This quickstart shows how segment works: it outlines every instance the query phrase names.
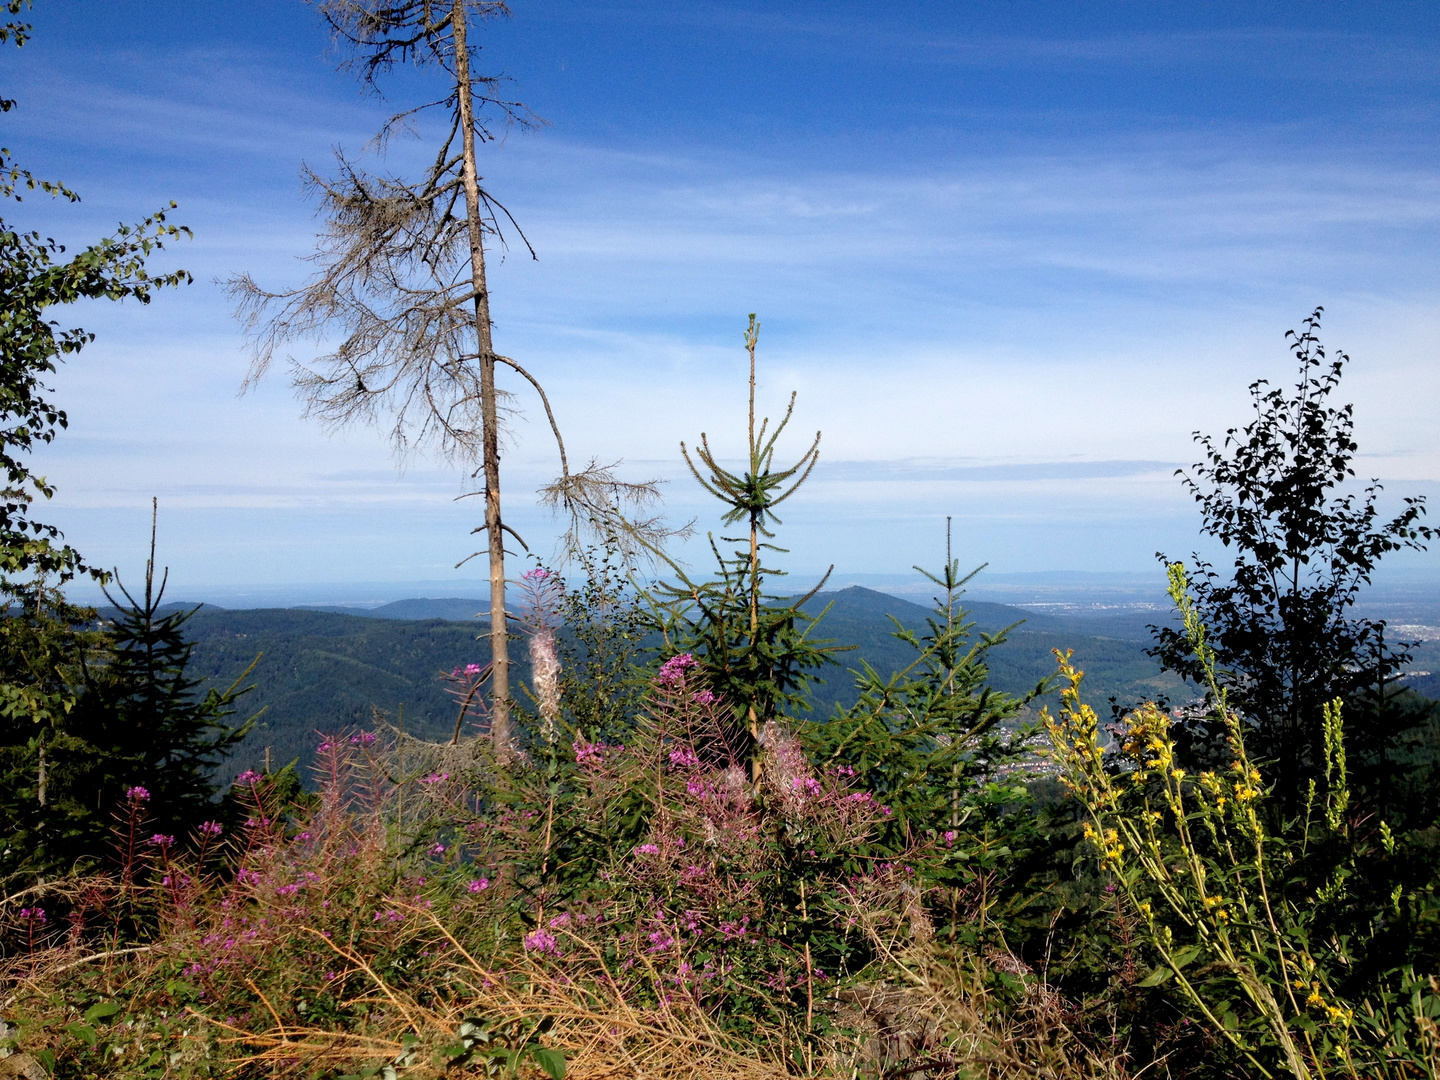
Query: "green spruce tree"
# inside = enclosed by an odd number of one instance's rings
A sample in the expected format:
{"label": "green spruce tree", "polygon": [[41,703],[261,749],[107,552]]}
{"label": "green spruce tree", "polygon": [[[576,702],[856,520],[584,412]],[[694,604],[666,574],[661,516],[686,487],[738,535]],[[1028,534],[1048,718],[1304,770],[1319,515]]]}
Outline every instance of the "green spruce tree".
{"label": "green spruce tree", "polygon": [[723,504],[722,524],[747,526],[742,536],[720,536],[721,543],[742,545],[726,556],[711,533],[708,540],[719,572],[710,581],[696,582],[673,560],[663,556],[677,580],[657,587],[652,594],[667,655],[691,652],[713,692],[735,707],[737,722],[753,743],[768,720],[806,710],[804,695],[812,671],[833,662],[834,646],[810,637],[815,623],[824,616],[811,616],[801,606],[821,589],[830,572],[805,596],[778,597],[767,588],[767,579],[785,576],[783,571],[765,564],[768,556],[788,551],[774,544],[773,526],[781,523],[774,509],[797,492],[817,463],[820,432],[794,465],[776,469],[774,459],[777,443],[794,414],[794,393],[781,420],[771,431],[769,418],[756,419],[756,350],[760,325],[752,313],[744,338],[749,361],[748,451],[745,472],[735,473],[721,467],[704,433],[694,454],[682,443],[685,461],[701,486]]}

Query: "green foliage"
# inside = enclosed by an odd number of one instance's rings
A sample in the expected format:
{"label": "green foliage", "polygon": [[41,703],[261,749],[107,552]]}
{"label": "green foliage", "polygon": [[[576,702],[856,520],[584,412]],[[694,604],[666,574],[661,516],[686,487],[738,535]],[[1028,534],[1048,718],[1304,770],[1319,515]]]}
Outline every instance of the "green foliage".
{"label": "green foliage", "polygon": [[857,704],[803,730],[815,760],[846,769],[859,785],[889,805],[893,812],[889,828],[896,838],[958,829],[976,810],[975,799],[983,787],[1028,753],[1025,745],[1036,729],[1014,725],[1026,703],[1048,690],[1045,679],[1020,700],[994,690],[989,683],[988,654],[1006,641],[1008,629],[977,635],[958,602],[965,585],[980,570],[961,576],[958,560],[951,557],[947,527],[946,564],[940,576],[915,568],[943,590],[923,633],[907,628],[895,619],[893,637],[914,651],[910,664],[884,678],[866,661],[855,677],[859,695]]}
{"label": "green foliage", "polygon": [[745,721],[753,744],[767,720],[807,708],[804,697],[811,671],[833,662],[834,647],[809,636],[819,617],[804,611],[803,603],[823,587],[824,581],[804,597],[780,597],[766,591],[765,579],[784,575],[783,571],[764,565],[765,554],[786,551],[770,542],[776,536],[769,526],[781,523],[774,509],[800,489],[817,462],[820,433],[793,466],[776,469],[774,463],[775,447],[793,415],[795,393],[773,432],[767,417],[756,428],[755,378],[759,325],[753,313],[744,338],[749,361],[748,445],[745,472],[734,474],[719,464],[704,433],[693,460],[682,442],[681,451],[696,481],[722,504],[724,525],[747,524],[747,535],[720,538],[721,542],[746,545],[725,556],[711,533],[709,543],[717,565],[717,577],[703,583],[692,580],[673,560],[666,559],[678,581],[655,587],[651,596],[668,653],[694,655],[712,689]]}
{"label": "green foliage", "polygon": [[233,726],[228,720],[251,687],[243,685],[255,662],[227,687],[200,691],[202,680],[193,674],[191,661],[194,645],[186,639],[185,626],[197,609],[162,612],[165,575],[156,588],[152,561],[147,563],[144,593],[138,600],[116,582],[126,602],[120,605],[106,592],[120,613],[109,627],[112,646],[107,659],[91,671],[91,685],[69,728],[96,748],[96,768],[85,777],[86,796],[101,807],[119,803],[124,787],[139,784],[150,792],[149,813],[161,831],[167,833],[193,825],[210,811],[216,793],[214,774],[226,756],[249,732],[255,720]]}
{"label": "green foliage", "polygon": [[0,621],[0,637],[18,667],[27,664],[36,681],[27,684],[29,708],[5,717],[0,832],[6,846],[0,870],[6,877],[64,870],[79,861],[99,861],[109,850],[108,825],[113,808],[125,803],[127,789],[145,788],[148,821],[163,834],[183,833],[214,812],[214,770],[251,727],[226,723],[244,690],[239,679],[227,688],[202,692],[189,667],[192,648],[182,630],[192,612],[160,613],[165,583],[155,589],[152,552],[140,601],[121,588],[127,602],[102,631],[80,627],[78,620],[96,613],[63,606],[32,610]]}
{"label": "green foliage", "polygon": [[103,828],[96,829],[96,813],[108,814],[109,804],[97,802],[84,784],[96,750],[75,728],[76,713],[86,694],[89,665],[110,646],[106,635],[95,628],[95,611],[69,606],[57,591],[36,587],[27,591],[22,608],[0,618],[0,664],[5,672],[0,709],[0,881],[64,867],[78,847],[103,843]]}
{"label": "green foliage", "polygon": [[566,591],[559,614],[566,630],[559,636],[562,702],[577,739],[599,742],[622,742],[639,712],[648,683],[642,672],[655,644],[647,616],[633,582],[633,568],[626,565],[621,540],[610,531],[599,548],[592,546],[576,552],[576,559],[585,576],[577,588]]}
{"label": "green foliage", "polygon": [[[1079,697],[1080,675],[1062,654],[1060,669],[1069,682],[1060,716],[1045,721],[1064,780],[1086,809],[1085,833],[1138,918],[1158,962],[1137,987],[1176,986],[1175,993],[1261,1075],[1433,1076],[1440,1046],[1435,1037],[1436,988],[1417,972],[1433,972],[1440,957],[1433,948],[1440,907],[1435,904],[1433,865],[1418,889],[1384,873],[1398,846],[1387,824],[1379,825],[1379,859],[1366,839],[1352,832],[1340,699],[1324,705],[1320,722],[1319,777],[1309,786],[1304,816],[1277,829],[1266,824],[1264,779],[1245,748],[1248,732],[1216,673],[1217,658],[1180,563],[1170,565],[1171,594],[1182,615],[1188,648],[1201,664],[1227,744],[1227,768],[1191,776],[1179,761],[1169,715],[1150,704],[1128,715],[1119,734],[1119,770],[1107,764],[1095,714]],[[1394,880],[1388,906],[1372,894],[1375,880]]]}
{"label": "green foliage", "polygon": [[[1338,696],[1349,699],[1368,688],[1384,685],[1410,658],[1404,646],[1385,648],[1382,623],[1353,617],[1348,613],[1384,553],[1422,548],[1433,532],[1418,522],[1426,509],[1423,497],[1405,498],[1402,512],[1386,521],[1377,504],[1382,485],[1372,479],[1359,496],[1337,490],[1354,475],[1353,405],[1330,405],[1348,358],[1338,351],[1329,362],[1318,338],[1321,310],[1317,308],[1299,333],[1287,333],[1301,375],[1292,393],[1258,380],[1249,387],[1256,416],[1244,429],[1229,429],[1223,442],[1195,433],[1206,455],[1183,480],[1201,507],[1203,532],[1235,551],[1229,581],[1199,557],[1194,600],[1213,637],[1218,678],[1249,725],[1252,750],[1260,760],[1273,761],[1278,801],[1291,814],[1302,805],[1307,782],[1315,777],[1323,759],[1319,721],[1323,704]],[[1166,666],[1203,688],[1209,676],[1182,628],[1160,627],[1154,652]],[[1225,734],[1212,725],[1197,733],[1190,758],[1203,763],[1207,753],[1223,752]],[[1368,752],[1385,746],[1393,732],[1361,728]],[[1383,725],[1388,720],[1377,707],[1371,717]]]}

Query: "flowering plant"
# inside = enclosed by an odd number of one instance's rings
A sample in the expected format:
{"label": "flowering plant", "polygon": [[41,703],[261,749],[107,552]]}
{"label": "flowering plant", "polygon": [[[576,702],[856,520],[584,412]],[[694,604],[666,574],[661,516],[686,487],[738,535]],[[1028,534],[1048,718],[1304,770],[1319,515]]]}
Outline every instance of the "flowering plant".
{"label": "flowering plant", "polygon": [[[1096,713],[1080,699],[1081,672],[1057,649],[1064,685],[1059,716],[1041,713],[1062,782],[1084,807],[1083,834],[1139,919],[1159,962],[1139,987],[1171,984],[1214,1031],[1265,1077],[1277,1069],[1306,1080],[1331,1073],[1400,1076],[1433,1073],[1435,1045],[1424,1046],[1425,1024],[1414,1025],[1436,1006],[1433,982],[1428,991],[1407,972],[1392,973],[1404,996],[1374,979],[1364,999],[1347,998],[1343,986],[1355,947],[1341,938],[1316,933],[1320,909],[1343,899],[1355,858],[1346,817],[1349,795],[1339,699],[1324,707],[1324,789],[1319,816],[1313,814],[1318,793],[1313,783],[1306,818],[1292,827],[1267,821],[1265,778],[1246,753],[1244,723],[1215,677],[1215,656],[1190,596],[1183,564],[1169,565],[1170,589],[1191,648],[1205,667],[1211,704],[1227,734],[1228,765],[1191,776],[1178,759],[1169,716],[1150,702],[1122,719],[1116,752],[1106,753]],[[1318,880],[1296,872],[1307,847],[1340,840],[1346,855]],[[1388,828],[1381,824],[1382,842],[1393,847]]]}

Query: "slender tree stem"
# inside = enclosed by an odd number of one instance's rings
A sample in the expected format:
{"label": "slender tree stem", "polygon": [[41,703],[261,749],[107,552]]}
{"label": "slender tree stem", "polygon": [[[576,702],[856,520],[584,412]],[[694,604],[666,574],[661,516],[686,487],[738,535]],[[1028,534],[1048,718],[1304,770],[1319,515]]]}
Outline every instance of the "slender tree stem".
{"label": "slender tree stem", "polygon": [[462,172],[468,224],[476,328],[481,379],[482,443],[486,527],[490,575],[491,707],[491,731],[497,757],[504,764],[511,752],[508,638],[505,604],[506,586],[501,508],[494,352],[484,254],[481,200],[475,150],[473,96],[467,40],[466,0],[453,0],[451,27],[454,42],[456,79],[462,141]]}

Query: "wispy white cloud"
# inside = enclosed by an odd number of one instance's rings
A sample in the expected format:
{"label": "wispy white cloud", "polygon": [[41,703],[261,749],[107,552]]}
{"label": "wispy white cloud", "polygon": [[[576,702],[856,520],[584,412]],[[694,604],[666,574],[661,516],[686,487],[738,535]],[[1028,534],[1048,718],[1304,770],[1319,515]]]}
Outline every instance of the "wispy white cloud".
{"label": "wispy white cloud", "polygon": [[[772,415],[798,390],[793,445],[822,429],[823,466],[786,521],[803,564],[885,570],[923,560],[946,513],[960,521],[967,549],[1012,568],[1145,566],[1157,546],[1185,550],[1195,517],[1168,464],[1193,461],[1192,429],[1219,431],[1246,418],[1250,379],[1292,377],[1280,334],[1321,301],[1329,307],[1325,338],[1357,357],[1345,391],[1358,402],[1364,468],[1399,483],[1440,481],[1438,164],[1341,149],[1323,156],[1232,131],[1207,137],[1181,132],[1108,135],[982,155],[951,152],[821,163],[776,145],[741,151],[708,145],[594,145],[555,134],[511,141],[486,167],[542,255],[534,264],[516,248],[494,272],[499,340],[547,381],[574,460],[627,458],[635,474],[665,477],[677,515],[706,511],[678,461],[677,444],[707,430],[722,453],[736,453],[745,400],[739,331],[749,310],[762,314],[761,400]],[[68,214],[67,237],[106,227],[140,195],[172,190],[197,238],[176,253],[200,280],[149,307],[87,311],[80,320],[102,336],[57,382],[73,426],[40,462],[62,493],[49,512],[88,550],[135,549],[152,492],[184,519],[173,561],[193,581],[297,580],[308,574],[349,581],[406,563],[448,566],[472,519],[461,470],[421,459],[398,473],[381,430],[328,437],[304,423],[281,378],[237,398],[246,359],[217,279],[243,268],[276,285],[299,281],[313,226],[294,179],[300,157],[321,160],[337,140],[358,145],[375,109],[316,92],[319,81],[270,81],[262,59],[224,53],[190,53],[158,82],[126,71],[69,75],[27,130],[96,198],[77,208],[37,208],[46,224]],[[517,520],[544,550],[554,529],[528,494],[555,470],[547,433],[533,402],[515,426],[505,474]],[[1118,60],[1104,51],[1220,47],[1205,35],[1195,41],[1037,42],[935,45],[1011,64],[1021,52],[1101,64]],[[118,150],[145,132],[153,149],[118,168]]]}

